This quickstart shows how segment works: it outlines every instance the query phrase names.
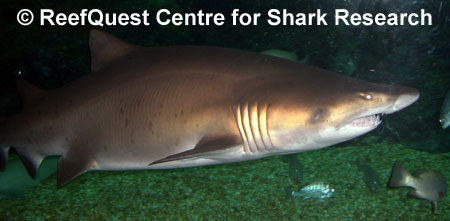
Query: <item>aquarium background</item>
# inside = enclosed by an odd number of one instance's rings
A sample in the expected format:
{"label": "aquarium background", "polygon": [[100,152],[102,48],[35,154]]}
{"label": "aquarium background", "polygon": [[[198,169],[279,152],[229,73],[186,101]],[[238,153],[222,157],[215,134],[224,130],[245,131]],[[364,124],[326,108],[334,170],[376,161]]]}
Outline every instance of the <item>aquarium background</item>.
{"label": "aquarium background", "polygon": [[[356,0],[240,1],[211,1],[205,0],[169,1],[22,1],[2,0],[0,11],[1,39],[0,108],[3,114],[12,114],[21,110],[21,103],[15,88],[14,78],[19,74],[37,86],[50,90],[68,83],[90,72],[90,60],[88,38],[90,29],[98,28],[131,43],[147,46],[188,45],[211,45],[258,52],[269,49],[279,49],[295,53],[304,63],[372,82],[404,85],[418,88],[422,96],[417,102],[401,112],[383,117],[383,122],[374,132],[324,150],[301,153],[291,157],[281,156],[227,165],[160,171],[90,172],[57,189],[55,174],[45,179],[37,185],[16,196],[3,196],[0,200],[0,218],[9,220],[62,219],[196,219],[309,220],[401,219],[410,220],[450,220],[449,198],[439,203],[440,213],[432,214],[429,202],[406,196],[408,188],[390,189],[385,188],[393,163],[397,160],[402,162],[409,171],[425,169],[441,171],[446,177],[450,177],[450,129],[443,130],[438,122],[440,109],[450,85],[450,2],[434,0],[382,0],[378,1]],[[258,26],[233,26],[229,21],[223,26],[161,26],[154,23],[150,26],[124,26],[104,27],[82,26],[40,26],[35,22],[29,26],[20,26],[16,20],[16,14],[23,7],[36,12],[42,8],[50,8],[57,12],[78,13],[84,8],[97,8],[105,12],[141,12],[147,9],[151,15],[161,8],[180,13],[197,12],[200,8],[205,12],[220,12],[228,16],[235,7],[243,12],[264,14],[271,8],[286,9],[294,13],[310,13],[319,9],[332,15],[335,9],[343,8],[360,13],[420,12],[422,8],[433,15],[433,26],[336,26],[330,22],[328,26],[271,26],[261,21]],[[332,198],[303,200],[289,197],[288,193],[318,180],[328,183],[337,190]],[[364,171],[358,169],[357,162],[362,160],[378,174],[381,184],[379,190],[374,191],[365,184]],[[9,161],[17,160],[16,154],[10,154]],[[11,175],[0,172],[0,178]]]}

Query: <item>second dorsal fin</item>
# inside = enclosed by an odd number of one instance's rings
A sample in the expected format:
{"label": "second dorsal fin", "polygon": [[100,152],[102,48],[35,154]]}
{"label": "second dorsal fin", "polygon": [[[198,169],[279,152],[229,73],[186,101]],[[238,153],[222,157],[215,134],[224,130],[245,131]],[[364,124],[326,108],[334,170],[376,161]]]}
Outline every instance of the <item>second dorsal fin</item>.
{"label": "second dorsal fin", "polygon": [[129,44],[107,33],[95,29],[90,31],[89,43],[90,47],[91,55],[91,71],[96,71],[102,68],[106,64],[115,59],[123,55],[133,48],[138,47],[131,44]]}
{"label": "second dorsal fin", "polygon": [[48,93],[44,90],[39,88],[31,84],[25,80],[19,77],[16,78],[16,83],[17,89],[20,95],[23,105],[24,108],[27,108],[33,105]]}

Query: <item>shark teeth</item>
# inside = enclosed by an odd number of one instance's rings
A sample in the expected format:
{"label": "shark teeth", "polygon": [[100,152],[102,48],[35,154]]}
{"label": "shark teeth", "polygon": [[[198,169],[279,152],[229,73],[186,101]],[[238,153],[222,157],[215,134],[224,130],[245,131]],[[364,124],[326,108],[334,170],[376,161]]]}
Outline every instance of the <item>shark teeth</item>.
{"label": "shark teeth", "polygon": [[349,125],[355,127],[373,127],[377,126],[381,123],[380,114],[375,114],[377,115],[372,115],[364,117],[358,118],[350,122]]}

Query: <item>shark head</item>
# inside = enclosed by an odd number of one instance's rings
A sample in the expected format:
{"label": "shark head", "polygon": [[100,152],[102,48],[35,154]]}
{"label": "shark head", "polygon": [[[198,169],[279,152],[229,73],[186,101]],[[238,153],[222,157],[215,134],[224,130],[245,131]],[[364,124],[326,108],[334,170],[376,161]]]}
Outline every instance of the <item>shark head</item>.
{"label": "shark head", "polygon": [[[281,93],[271,105],[269,111],[268,127],[273,146],[285,153],[304,151],[322,148],[357,137],[375,129],[381,122],[381,116],[399,111],[415,102],[419,96],[419,92],[413,88],[401,86],[377,84],[343,76],[331,75],[322,76],[329,79],[327,84],[316,84],[314,80],[302,87],[287,87],[288,93]],[[314,79],[321,78],[315,75]]]}

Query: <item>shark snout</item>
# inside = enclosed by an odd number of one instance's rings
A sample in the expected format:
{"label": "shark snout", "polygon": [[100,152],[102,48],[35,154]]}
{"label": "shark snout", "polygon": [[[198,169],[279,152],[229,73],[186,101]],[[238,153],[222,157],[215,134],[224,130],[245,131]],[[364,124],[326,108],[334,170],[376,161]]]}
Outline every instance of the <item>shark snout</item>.
{"label": "shark snout", "polygon": [[393,113],[405,108],[410,105],[417,101],[420,95],[419,91],[417,89],[408,87],[397,87],[396,90],[397,97],[394,102],[394,103],[390,109],[384,112],[388,114]]}

